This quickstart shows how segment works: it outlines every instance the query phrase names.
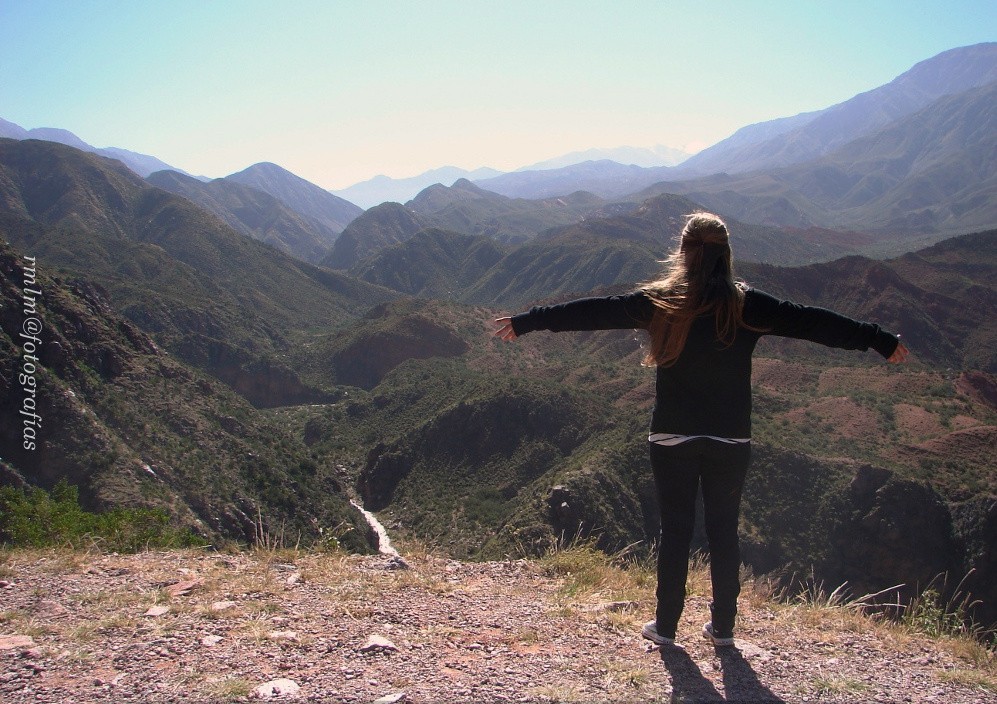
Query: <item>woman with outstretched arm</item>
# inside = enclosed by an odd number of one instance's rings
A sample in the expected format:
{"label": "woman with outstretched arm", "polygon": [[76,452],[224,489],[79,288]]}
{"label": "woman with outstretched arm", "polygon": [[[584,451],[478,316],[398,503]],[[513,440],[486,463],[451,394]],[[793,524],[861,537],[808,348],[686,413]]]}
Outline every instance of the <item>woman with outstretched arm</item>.
{"label": "woman with outstretched arm", "polygon": [[657,562],[656,618],[644,625],[641,635],[659,645],[673,645],[684,601],[697,491],[701,484],[709,549],[712,588],[711,617],[702,634],[717,646],[733,645],[740,562],[738,527],[741,494],[749,464],[751,428],[751,356],[761,335],[774,335],[803,339],[842,349],[875,350],[891,363],[905,362],[909,352],[896,336],[871,323],[854,320],[829,310],[780,300],[734,279],[728,229],[722,219],[708,212],[688,216],[678,247],[670,254],[662,277],[629,294],[579,299],[557,305],[532,307],[528,312],[498,319],[495,335],[508,342],[534,330],[565,331],[642,328],[648,331],[650,340],[644,364],[656,367],[656,391],[649,436],[650,459],[662,525]]}

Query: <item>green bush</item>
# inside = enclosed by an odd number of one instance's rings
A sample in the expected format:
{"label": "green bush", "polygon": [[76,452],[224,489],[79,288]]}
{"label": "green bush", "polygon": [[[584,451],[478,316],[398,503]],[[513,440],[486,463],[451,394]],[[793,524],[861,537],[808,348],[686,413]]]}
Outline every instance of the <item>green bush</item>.
{"label": "green bush", "polygon": [[160,509],[128,508],[116,508],[108,512],[94,513],[83,510],[79,504],[77,488],[61,480],[49,493],[39,488],[22,489],[10,487],[0,487],[0,544],[15,547],[36,547],[98,545],[102,550],[121,552],[135,552],[151,548],[168,548],[202,546],[207,543],[187,529],[180,529],[170,525],[168,513]]}

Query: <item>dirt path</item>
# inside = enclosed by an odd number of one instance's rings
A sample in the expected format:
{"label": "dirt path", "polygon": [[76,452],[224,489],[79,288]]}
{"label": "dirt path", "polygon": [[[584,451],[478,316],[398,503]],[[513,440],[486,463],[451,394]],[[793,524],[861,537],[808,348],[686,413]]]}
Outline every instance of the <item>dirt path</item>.
{"label": "dirt path", "polygon": [[611,585],[583,588],[570,576],[553,576],[549,566],[530,562],[462,563],[426,556],[406,558],[411,568],[400,570],[390,558],[308,554],[167,552],[124,556],[88,556],[83,553],[0,553],[0,701],[11,704],[23,702],[171,702],[250,701],[259,698],[329,702],[652,702],[933,702],[958,704],[994,702],[997,694],[979,687],[992,681],[947,645],[906,635],[845,612],[778,605],[753,592],[744,596],[737,649],[714,649],[698,636],[708,600],[693,586],[680,632],[685,649],[654,650],[637,635],[652,611],[652,587],[643,585],[635,598],[619,601]]}

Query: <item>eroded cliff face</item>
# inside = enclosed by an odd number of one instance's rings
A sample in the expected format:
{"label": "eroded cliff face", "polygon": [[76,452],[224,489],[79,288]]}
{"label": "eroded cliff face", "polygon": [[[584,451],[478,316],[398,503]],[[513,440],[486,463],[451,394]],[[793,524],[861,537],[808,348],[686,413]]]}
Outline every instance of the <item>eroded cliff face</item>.
{"label": "eroded cliff face", "polygon": [[988,625],[997,624],[997,499],[991,496],[970,500],[953,508],[956,531],[961,543],[964,558],[965,582],[962,587],[963,596],[970,595],[970,614],[980,623]]}
{"label": "eroded cliff face", "polygon": [[866,466],[859,469],[838,503],[841,514],[836,526],[828,537],[831,550],[820,570],[829,584],[848,582],[851,593],[859,596],[896,585],[904,585],[899,592],[908,598],[918,593],[946,573],[956,578],[964,562],[949,508],[938,494],[926,484],[898,477],[887,470]]}
{"label": "eroded cliff face", "polygon": [[[385,324],[361,327],[348,344],[333,355],[332,360],[336,370],[336,378],[339,383],[372,390],[385,375],[406,360],[439,357],[443,358],[460,356],[469,349],[468,344],[448,328],[418,314],[397,318],[385,318]],[[369,317],[378,318],[380,312],[376,309]]]}
{"label": "eroded cliff face", "polygon": [[335,399],[337,395],[306,385],[293,370],[265,357],[254,356],[243,348],[229,344],[221,340],[199,335],[189,335],[175,346],[175,353],[184,361],[205,371],[226,384],[258,408],[268,408],[315,403],[327,403]]}
{"label": "eroded cliff face", "polygon": [[81,499],[94,507],[107,507],[123,495],[135,500],[132,492],[105,487],[104,476],[134,473],[136,468],[125,457],[120,438],[90,407],[89,389],[115,384],[129,369],[133,358],[141,356],[151,367],[160,364],[161,354],[151,339],[129,322],[112,314],[99,287],[84,281],[65,282],[45,276],[30,258],[0,245],[0,399],[0,457],[7,461],[6,478],[13,485],[30,484],[50,488],[61,478],[70,478],[80,486]]}
{"label": "eroded cliff face", "polygon": [[549,470],[554,463],[568,454],[583,439],[584,423],[579,421],[579,411],[568,398],[520,395],[499,392],[494,395],[462,401],[437,415],[393,443],[380,443],[370,450],[359,478],[359,490],[366,506],[374,511],[389,507],[399,485],[414,471],[418,471],[421,482],[451,490],[456,487],[448,481],[447,473],[481,477],[474,482],[513,497],[523,487]]}
{"label": "eroded cliff face", "polygon": [[960,392],[984,402],[993,408],[997,408],[997,378],[990,374],[977,370],[971,370],[962,372],[956,382],[956,389]]}

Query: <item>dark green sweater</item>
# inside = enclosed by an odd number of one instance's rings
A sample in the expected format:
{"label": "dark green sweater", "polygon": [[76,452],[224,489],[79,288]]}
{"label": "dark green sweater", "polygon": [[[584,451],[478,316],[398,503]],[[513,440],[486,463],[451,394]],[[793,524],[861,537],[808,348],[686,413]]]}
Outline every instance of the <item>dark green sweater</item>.
{"label": "dark green sweater", "polygon": [[[685,347],[674,365],[657,367],[655,404],[650,427],[651,432],[742,438],[751,437],[751,358],[758,339],[765,334],[808,340],[832,347],[860,350],[874,349],[886,358],[890,357],[898,345],[898,338],[875,324],[854,320],[829,310],[782,301],[755,289],[747,289],[743,317],[746,324],[763,332],[740,328],[732,345],[726,347],[716,339],[714,315],[701,316],[693,322]],[[656,307],[642,291],[625,295],[579,299],[556,305],[535,307],[512,318],[513,329],[518,336],[537,330],[564,331],[648,328]]]}

